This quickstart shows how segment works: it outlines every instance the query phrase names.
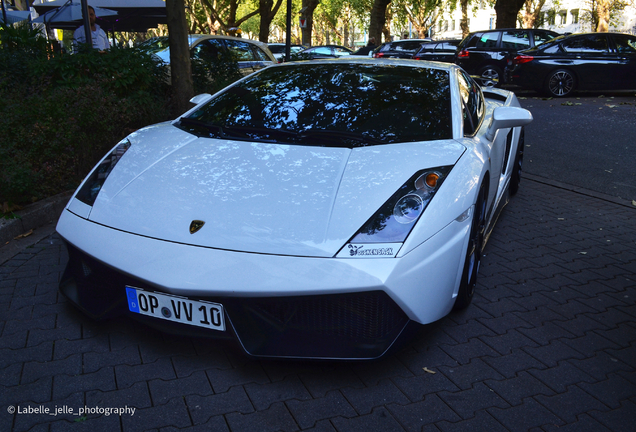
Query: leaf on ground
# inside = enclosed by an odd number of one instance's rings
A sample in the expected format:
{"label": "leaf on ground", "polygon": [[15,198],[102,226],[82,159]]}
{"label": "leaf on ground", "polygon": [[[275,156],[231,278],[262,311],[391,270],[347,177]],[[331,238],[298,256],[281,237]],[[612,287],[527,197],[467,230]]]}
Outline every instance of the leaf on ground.
{"label": "leaf on ground", "polygon": [[431,374],[436,374],[436,372],[431,370],[426,367],[424,367],[423,370],[428,373]]}
{"label": "leaf on ground", "polygon": [[15,237],[14,236],[14,240],[18,240],[29,236],[33,234],[34,230],[32,229],[27,232],[19,235]]}

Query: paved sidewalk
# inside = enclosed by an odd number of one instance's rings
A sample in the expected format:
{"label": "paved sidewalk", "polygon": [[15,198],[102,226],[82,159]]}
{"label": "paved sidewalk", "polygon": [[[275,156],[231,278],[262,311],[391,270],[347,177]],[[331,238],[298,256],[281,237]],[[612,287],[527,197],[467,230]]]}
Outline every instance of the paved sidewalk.
{"label": "paved sidewalk", "polygon": [[[0,265],[0,431],[178,431],[458,431],[636,431],[636,207],[523,178],[520,191],[504,211],[486,248],[476,299],[468,309],[425,327],[413,342],[394,356],[372,363],[264,361],[246,358],[230,343],[166,336],[127,319],[95,324],[73,309],[57,291],[57,283],[68,256],[59,238],[54,233]],[[73,415],[85,407],[93,410],[122,409],[123,413]]]}

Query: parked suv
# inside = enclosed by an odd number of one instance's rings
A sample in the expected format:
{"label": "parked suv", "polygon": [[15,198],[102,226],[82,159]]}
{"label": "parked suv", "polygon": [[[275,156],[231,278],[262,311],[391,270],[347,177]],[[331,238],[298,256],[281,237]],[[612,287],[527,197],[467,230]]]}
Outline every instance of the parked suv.
{"label": "parked suv", "polygon": [[471,75],[475,76],[482,86],[497,86],[504,82],[504,70],[517,51],[528,49],[559,36],[559,34],[553,31],[540,29],[497,29],[474,32],[465,37],[459,45],[455,57],[455,62]]}

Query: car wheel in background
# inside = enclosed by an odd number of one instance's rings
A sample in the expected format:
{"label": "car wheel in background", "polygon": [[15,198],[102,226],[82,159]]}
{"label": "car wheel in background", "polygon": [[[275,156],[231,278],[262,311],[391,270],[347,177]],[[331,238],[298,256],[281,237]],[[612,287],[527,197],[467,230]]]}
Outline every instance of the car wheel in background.
{"label": "car wheel in background", "polygon": [[486,66],[479,71],[479,80],[482,86],[487,87],[496,87],[500,85],[500,81],[502,78],[502,73],[497,67],[493,66]]}
{"label": "car wheel in background", "polygon": [[485,226],[486,200],[486,188],[483,184],[480,189],[474,209],[472,223],[460,285],[453,309],[458,310],[464,309],[471,303],[475,290],[480,263],[483,245]]}
{"label": "car wheel in background", "polygon": [[521,128],[518,144],[517,151],[515,156],[514,163],[512,168],[511,179],[510,183],[509,188],[510,195],[514,195],[518,192],[519,186],[521,179],[521,174],[523,161],[525,133],[524,128]]}
{"label": "car wheel in background", "polygon": [[570,71],[563,69],[559,69],[549,74],[546,80],[545,87],[546,92],[551,96],[558,97],[564,97],[570,95],[574,91],[576,82],[574,76]]}

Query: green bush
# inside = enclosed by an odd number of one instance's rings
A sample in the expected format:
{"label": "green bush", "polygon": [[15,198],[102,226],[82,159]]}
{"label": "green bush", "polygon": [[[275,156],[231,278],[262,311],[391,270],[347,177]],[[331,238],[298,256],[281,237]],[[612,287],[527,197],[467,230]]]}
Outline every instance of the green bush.
{"label": "green bush", "polygon": [[157,66],[149,55],[138,50],[114,48],[102,54],[93,50],[74,55],[54,53],[47,41],[26,27],[20,28],[0,28],[0,126],[4,136],[0,144],[0,203],[25,204],[75,187],[105,153],[132,130],[169,118],[169,87],[166,83],[165,71]]}

